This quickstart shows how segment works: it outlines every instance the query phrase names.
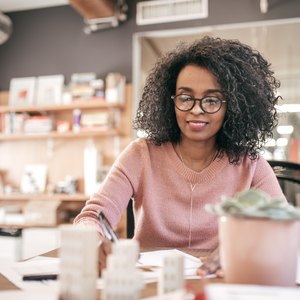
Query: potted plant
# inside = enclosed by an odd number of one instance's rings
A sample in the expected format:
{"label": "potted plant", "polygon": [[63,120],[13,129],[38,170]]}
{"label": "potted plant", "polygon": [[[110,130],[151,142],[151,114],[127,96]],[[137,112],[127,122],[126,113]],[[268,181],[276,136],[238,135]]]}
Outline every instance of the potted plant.
{"label": "potted plant", "polygon": [[277,198],[272,199],[269,195],[258,189],[251,189],[237,194],[233,197],[224,197],[221,203],[213,205],[207,205],[206,209],[211,212],[220,216],[219,223],[220,261],[225,277],[225,281],[231,283],[255,284],[270,285],[291,286],[295,285],[297,268],[297,258],[300,242],[300,210],[288,204],[285,199]]}

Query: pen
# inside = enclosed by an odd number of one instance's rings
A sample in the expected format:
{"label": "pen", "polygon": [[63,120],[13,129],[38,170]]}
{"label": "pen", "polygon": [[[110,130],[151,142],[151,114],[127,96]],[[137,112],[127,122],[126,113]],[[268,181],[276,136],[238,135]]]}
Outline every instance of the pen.
{"label": "pen", "polygon": [[51,280],[55,280],[59,277],[58,276],[57,274],[39,274],[35,275],[24,275],[22,279],[25,281],[34,281]]}
{"label": "pen", "polygon": [[104,234],[106,238],[112,242],[117,242],[118,240],[117,236],[116,235],[110,225],[108,221],[103,213],[104,212],[100,212],[99,214],[99,218],[100,224],[102,228]]}

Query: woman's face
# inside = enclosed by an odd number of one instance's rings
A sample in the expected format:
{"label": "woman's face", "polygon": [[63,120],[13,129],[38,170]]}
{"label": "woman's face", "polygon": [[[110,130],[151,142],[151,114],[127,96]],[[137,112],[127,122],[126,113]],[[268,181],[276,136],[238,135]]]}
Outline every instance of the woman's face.
{"label": "woman's face", "polygon": [[[201,109],[199,101],[196,101],[194,107],[189,111],[183,112],[175,107],[176,119],[181,132],[182,139],[189,139],[195,141],[208,141],[216,139],[216,135],[222,126],[224,120],[226,109],[226,103],[223,103],[219,111],[215,113],[211,114],[205,112]],[[180,94],[184,94],[192,96],[196,98],[202,98],[206,96],[212,96],[220,99],[225,100],[221,92],[221,88],[217,81],[216,77],[209,71],[205,68],[194,65],[186,65],[180,72],[177,78],[176,85],[176,95]]]}

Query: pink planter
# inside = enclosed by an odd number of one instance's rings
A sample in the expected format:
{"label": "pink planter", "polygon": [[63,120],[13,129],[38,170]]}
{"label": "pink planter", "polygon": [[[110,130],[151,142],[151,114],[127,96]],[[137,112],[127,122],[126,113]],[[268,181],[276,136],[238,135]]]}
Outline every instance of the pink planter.
{"label": "pink planter", "polygon": [[219,220],[220,253],[221,263],[225,276],[225,281],[229,283],[252,284],[288,286],[296,286],[297,254],[300,244],[300,221],[283,221],[266,219],[246,218],[228,217],[222,216]]}

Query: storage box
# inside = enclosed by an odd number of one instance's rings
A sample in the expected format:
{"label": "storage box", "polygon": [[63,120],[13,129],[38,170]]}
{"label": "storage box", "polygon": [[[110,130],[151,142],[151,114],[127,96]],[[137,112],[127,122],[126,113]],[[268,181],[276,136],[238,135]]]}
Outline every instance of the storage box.
{"label": "storage box", "polygon": [[61,203],[61,201],[57,200],[30,200],[24,207],[24,211],[25,222],[26,224],[43,225],[53,225],[53,226],[57,225],[57,212],[58,208]]}

